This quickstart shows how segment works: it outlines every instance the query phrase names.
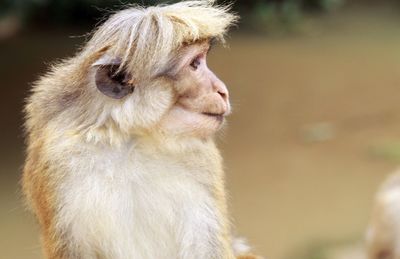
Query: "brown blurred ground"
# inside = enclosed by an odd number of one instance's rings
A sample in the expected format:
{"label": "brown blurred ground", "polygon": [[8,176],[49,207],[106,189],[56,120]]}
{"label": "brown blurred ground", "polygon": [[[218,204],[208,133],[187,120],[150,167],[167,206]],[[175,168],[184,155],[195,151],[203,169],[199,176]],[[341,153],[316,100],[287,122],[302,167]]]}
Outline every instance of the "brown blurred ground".
{"label": "brown blurred ground", "polygon": [[[362,240],[374,192],[381,181],[397,165],[385,151],[400,140],[400,17],[384,10],[358,10],[327,18],[305,25],[302,35],[265,37],[236,34],[229,40],[230,49],[215,49],[210,58],[211,66],[230,88],[234,110],[221,142],[226,161],[233,216],[239,233],[249,238],[259,252],[270,258],[283,259],[316,258],[306,254],[320,248]],[[45,71],[45,62],[70,55],[82,38],[69,38],[68,35],[76,35],[76,31],[40,31],[32,30],[0,43],[1,100],[0,105],[2,143],[0,147],[0,242],[1,258],[41,258],[35,224],[19,200],[18,181],[23,158],[23,146],[21,128],[21,107],[29,82]]]}

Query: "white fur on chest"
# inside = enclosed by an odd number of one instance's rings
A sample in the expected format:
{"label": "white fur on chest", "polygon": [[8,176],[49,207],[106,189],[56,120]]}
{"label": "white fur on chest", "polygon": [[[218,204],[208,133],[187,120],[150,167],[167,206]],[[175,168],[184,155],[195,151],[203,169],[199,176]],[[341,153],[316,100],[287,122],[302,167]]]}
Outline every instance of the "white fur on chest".
{"label": "white fur on chest", "polygon": [[132,149],[104,150],[86,150],[73,157],[66,165],[71,171],[67,173],[65,182],[60,188],[59,227],[70,239],[75,251],[80,254],[85,253],[84,258],[192,258],[218,258],[218,245],[217,234],[220,230],[220,224],[214,198],[207,187],[212,184],[215,165],[207,165],[206,158],[202,164],[191,164],[190,158],[185,164],[167,154],[151,155]]}

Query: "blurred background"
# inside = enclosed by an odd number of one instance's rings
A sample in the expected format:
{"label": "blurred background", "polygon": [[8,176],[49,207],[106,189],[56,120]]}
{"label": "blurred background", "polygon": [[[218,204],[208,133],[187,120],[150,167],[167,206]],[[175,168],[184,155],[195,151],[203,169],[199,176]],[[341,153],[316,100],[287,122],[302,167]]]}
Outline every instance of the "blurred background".
{"label": "blurred background", "polygon": [[[231,209],[238,233],[248,238],[258,252],[271,259],[363,259],[363,240],[375,192],[384,178],[400,164],[400,1],[378,0],[373,1],[339,0],[236,0],[233,7],[242,17],[239,26],[233,30],[228,39],[229,48],[215,48],[210,57],[210,66],[229,86],[235,113],[229,118],[229,126],[220,139],[220,145],[225,156],[231,201]],[[31,215],[24,210],[18,183],[23,162],[22,106],[31,84],[52,62],[72,55],[86,39],[86,33],[106,17],[109,10],[121,9],[124,4],[138,1],[64,0],[0,0],[0,7],[0,99],[0,138],[0,242],[1,258],[21,259],[42,258],[38,238],[38,229]],[[161,2],[144,0],[138,2],[145,5]]]}

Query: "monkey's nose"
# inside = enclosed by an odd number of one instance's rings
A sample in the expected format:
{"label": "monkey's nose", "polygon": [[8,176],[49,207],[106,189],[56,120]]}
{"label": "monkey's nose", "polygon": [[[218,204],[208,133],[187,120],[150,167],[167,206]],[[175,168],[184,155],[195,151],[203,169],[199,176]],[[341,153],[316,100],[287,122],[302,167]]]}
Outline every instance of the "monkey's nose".
{"label": "monkey's nose", "polygon": [[217,78],[214,79],[213,85],[214,91],[220,95],[224,102],[227,102],[229,99],[229,93],[226,86],[222,81]]}
{"label": "monkey's nose", "polygon": [[229,115],[231,111],[230,107],[229,98],[229,93],[225,85],[222,81],[218,81],[220,82],[216,84],[214,84],[215,94],[216,94],[221,98],[222,106],[223,107],[221,113],[225,116]]}
{"label": "monkey's nose", "polygon": [[221,98],[223,103],[224,103],[224,111],[223,113],[225,117],[231,113],[231,109],[229,99],[229,93],[225,86],[225,84],[223,89],[219,89],[217,92]]}
{"label": "monkey's nose", "polygon": [[226,101],[228,98],[228,93],[223,91],[217,91],[217,93],[221,96],[224,101]]}

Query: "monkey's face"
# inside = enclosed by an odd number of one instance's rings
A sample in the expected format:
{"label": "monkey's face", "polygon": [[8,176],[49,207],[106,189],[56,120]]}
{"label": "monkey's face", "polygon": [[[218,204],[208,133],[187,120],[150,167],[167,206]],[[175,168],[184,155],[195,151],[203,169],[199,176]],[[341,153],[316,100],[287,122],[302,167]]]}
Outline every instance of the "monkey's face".
{"label": "monkey's face", "polygon": [[167,135],[205,137],[211,136],[222,126],[224,119],[230,112],[229,94],[225,84],[207,67],[207,55],[210,48],[209,40],[183,46],[167,64],[153,79],[146,83],[135,85],[133,78],[130,74],[116,71],[118,59],[106,59],[106,66],[101,59],[93,65],[98,66],[96,71],[95,78],[97,88],[112,105],[111,115],[119,127],[125,131],[145,130],[145,132],[160,131]]}
{"label": "monkey's face", "polygon": [[167,76],[173,79],[173,85],[176,95],[176,101],[161,121],[161,125],[164,130],[172,133],[193,135],[205,137],[214,133],[220,128],[224,121],[224,119],[230,112],[229,94],[225,84],[207,67],[207,57],[210,47],[209,41],[186,46],[180,52],[178,60],[174,60],[170,70],[167,72]]}

